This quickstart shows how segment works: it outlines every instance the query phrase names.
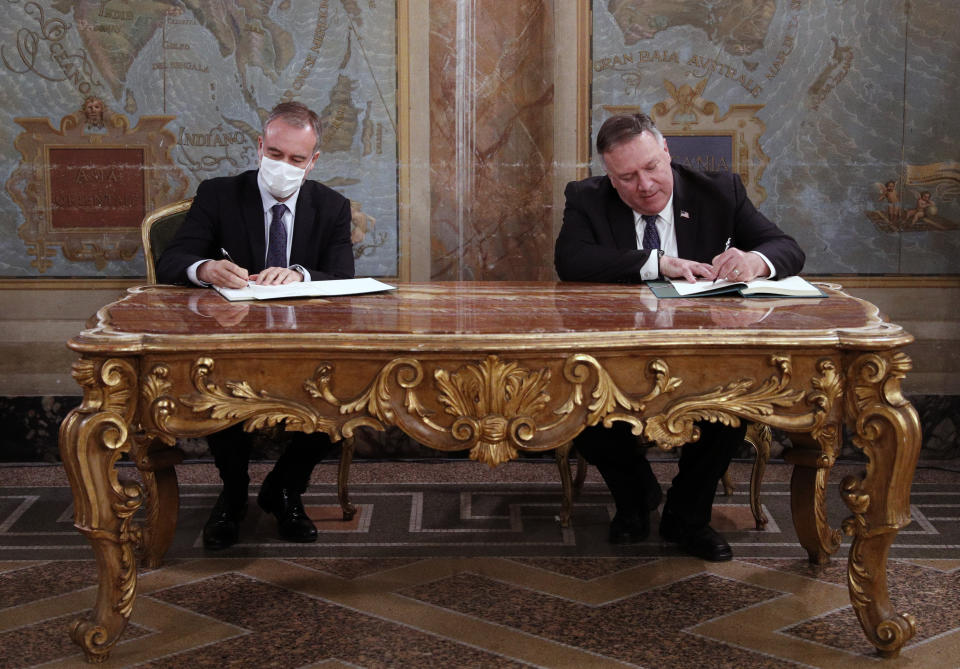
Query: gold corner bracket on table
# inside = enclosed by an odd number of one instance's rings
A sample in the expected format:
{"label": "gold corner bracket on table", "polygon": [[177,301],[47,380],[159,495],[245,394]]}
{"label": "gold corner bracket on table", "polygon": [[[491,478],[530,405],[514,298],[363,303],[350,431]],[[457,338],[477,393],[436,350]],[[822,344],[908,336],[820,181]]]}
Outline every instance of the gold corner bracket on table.
{"label": "gold corner bracket on table", "polygon": [[851,362],[848,374],[852,388],[847,395],[849,420],[854,431],[853,442],[868,456],[870,463],[864,477],[846,476],[841,484],[841,495],[853,515],[843,522],[844,531],[853,538],[849,561],[848,586],[853,607],[868,637],[884,657],[896,657],[903,645],[915,635],[918,623],[912,614],[897,612],[889,601],[885,568],[889,550],[899,530],[910,523],[909,488],[919,453],[921,434],[918,413],[901,392],[901,382],[913,365],[909,357],[901,351],[859,354]]}

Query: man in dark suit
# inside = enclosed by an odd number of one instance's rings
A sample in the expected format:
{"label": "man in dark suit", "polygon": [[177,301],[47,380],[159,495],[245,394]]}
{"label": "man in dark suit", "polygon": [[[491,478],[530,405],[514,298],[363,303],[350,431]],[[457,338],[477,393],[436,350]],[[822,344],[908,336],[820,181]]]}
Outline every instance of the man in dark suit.
{"label": "man in dark suit", "polygon": [[[611,116],[598,131],[597,148],[608,175],[568,183],[563,223],[555,248],[555,267],[561,280],[632,283],[659,278],[713,279],[717,277],[748,281],[758,278],[782,278],[799,273],[806,257],[795,241],[754,208],[738,175],[726,172],[700,172],[672,163],[665,139],[645,114]],[[683,447],[678,468],[661,515],[660,535],[692,555],[715,562],[733,558],[729,544],[709,524],[717,484],[744,436],[745,425],[734,428],[704,421],[699,423],[700,440]],[[580,454],[597,466],[613,495],[617,511],[610,526],[609,541],[621,544],[643,541],[649,535],[649,514],[661,503],[661,489],[641,449],[626,424],[616,422],[610,430],[597,426],[585,429],[574,441]]]}
{"label": "man in dark suit", "polygon": [[[159,282],[240,288],[250,281],[267,285],[316,280],[353,278],[350,201],[317,181],[305,180],[319,156],[321,133],[320,117],[301,103],[288,102],[277,105],[267,118],[258,141],[259,169],[202,182],[182,227],[157,263]],[[257,503],[277,517],[280,536],[290,541],[307,542],[316,541],[316,528],[303,509],[301,499],[316,463],[333,447],[325,434],[311,435],[292,433],[292,440],[262,484]],[[238,540],[238,525],[247,512],[251,435],[237,425],[207,437],[224,486],[203,531],[204,546],[211,549],[228,548]]]}

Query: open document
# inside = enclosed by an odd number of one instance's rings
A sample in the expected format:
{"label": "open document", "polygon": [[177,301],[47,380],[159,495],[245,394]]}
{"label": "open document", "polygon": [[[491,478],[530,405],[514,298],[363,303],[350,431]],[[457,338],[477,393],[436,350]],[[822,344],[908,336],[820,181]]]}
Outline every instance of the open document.
{"label": "open document", "polygon": [[231,301],[283,299],[306,297],[324,297],[370,293],[394,290],[395,286],[383,283],[372,278],[356,278],[358,279],[324,280],[292,283],[281,285],[259,285],[250,281],[246,287],[238,289],[214,287],[222,296]]}
{"label": "open document", "polygon": [[648,282],[649,286],[656,296],[660,298],[683,297],[691,296],[738,295],[745,297],[827,297],[820,289],[799,276],[792,276],[777,280],[758,279],[750,282],[739,282],[723,280],[699,280],[695,283],[690,283],[683,279],[670,279],[666,281]]}

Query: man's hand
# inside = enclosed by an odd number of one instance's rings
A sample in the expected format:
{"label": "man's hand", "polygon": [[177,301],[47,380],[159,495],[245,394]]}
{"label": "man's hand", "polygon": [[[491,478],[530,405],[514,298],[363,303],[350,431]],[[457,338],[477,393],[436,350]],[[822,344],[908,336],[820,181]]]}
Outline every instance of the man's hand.
{"label": "man's hand", "polygon": [[211,291],[198,291],[200,294],[195,304],[195,311],[204,316],[212,316],[219,325],[226,327],[237,325],[247,317],[250,309],[249,303],[243,302],[228,302],[218,294]]}
{"label": "man's hand", "polygon": [[[710,306],[709,311],[712,322],[723,327],[739,328],[762,321],[772,310],[767,300],[756,300],[744,299],[736,302],[719,304],[715,306]],[[759,306],[754,305],[753,302],[760,302]]]}
{"label": "man's hand", "polygon": [[228,260],[210,260],[199,265],[196,272],[197,278],[206,283],[221,287],[238,289],[246,286],[249,277],[247,270]]}
{"label": "man's hand", "polygon": [[260,285],[279,285],[302,281],[303,277],[299,271],[293,269],[277,267],[271,267],[265,269],[258,274],[250,276],[250,280],[254,281]]}
{"label": "man's hand", "polygon": [[713,258],[712,263],[713,273],[709,278],[718,278],[726,280],[748,282],[758,278],[769,276],[769,268],[762,258],[755,253],[745,252],[735,248],[730,248]]}
{"label": "man's hand", "polygon": [[710,279],[714,277],[714,268],[709,264],[663,255],[659,261],[659,266],[660,274],[665,277],[676,278],[684,278],[691,283],[695,283],[698,277]]}

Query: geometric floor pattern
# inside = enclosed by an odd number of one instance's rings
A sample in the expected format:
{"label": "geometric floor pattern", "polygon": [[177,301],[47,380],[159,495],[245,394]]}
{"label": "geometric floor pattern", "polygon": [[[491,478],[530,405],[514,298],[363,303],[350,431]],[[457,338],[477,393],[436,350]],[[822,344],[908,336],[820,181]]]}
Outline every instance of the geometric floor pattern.
{"label": "geometric floor pattern", "polygon": [[[748,504],[745,466],[732,470],[738,487],[733,497],[718,496],[713,523],[730,540],[736,559],[714,565],[681,555],[653,538],[640,546],[612,547],[604,541],[612,503],[602,484],[592,474],[574,508],[572,529],[558,526],[559,488],[550,464],[537,464],[519,474],[485,478],[480,465],[387,466],[355,464],[350,495],[361,510],[349,524],[339,519],[330,466],[319,467],[304,503],[321,531],[317,544],[286,544],[276,538],[275,522],[255,506],[255,484],[240,544],[222,552],[203,551],[199,532],[218,490],[206,465],[181,465],[181,508],[175,541],[162,568],[140,571],[132,619],[105,666],[184,667],[831,667],[960,667],[960,474],[919,472],[912,490],[912,524],[899,533],[889,560],[888,585],[896,610],[916,615],[919,632],[895,660],[880,660],[866,640],[850,606],[846,582],[847,539],[832,561],[821,568],[809,564],[796,541],[790,517],[787,466],[769,467],[761,495],[770,522],[765,531],[755,531]],[[82,656],[68,637],[70,623],[90,610],[95,596],[96,570],[87,541],[72,528],[72,496],[57,472],[0,470],[0,667],[82,667]],[[833,482],[830,522],[835,527],[846,514]],[[666,488],[671,473],[658,463],[654,468]]]}

